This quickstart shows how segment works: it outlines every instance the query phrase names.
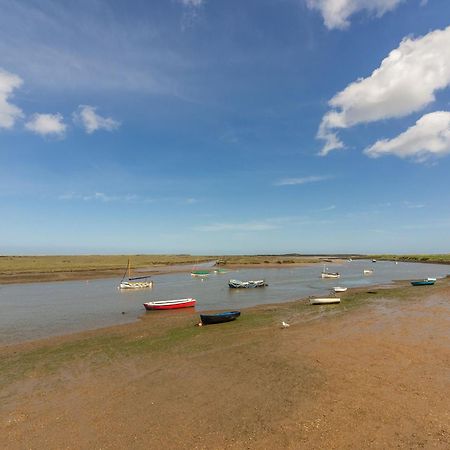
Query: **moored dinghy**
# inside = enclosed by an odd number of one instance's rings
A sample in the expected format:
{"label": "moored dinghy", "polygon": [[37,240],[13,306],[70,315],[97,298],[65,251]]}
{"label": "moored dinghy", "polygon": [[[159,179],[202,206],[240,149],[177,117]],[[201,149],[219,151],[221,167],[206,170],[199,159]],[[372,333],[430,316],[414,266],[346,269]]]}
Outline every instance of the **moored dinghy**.
{"label": "moored dinghy", "polygon": [[329,298],[310,298],[309,303],[312,305],[318,305],[331,304],[335,304],[340,303],[341,299],[336,297],[333,297]]}
{"label": "moored dinghy", "polygon": [[154,301],[148,302],[143,304],[146,310],[161,310],[176,309],[190,307],[194,307],[196,302],[195,298],[185,298],[183,299],[166,300],[158,301]]}
{"label": "moored dinghy", "polygon": [[237,280],[231,279],[233,280],[229,280],[229,287],[232,288],[249,288],[264,287],[268,285],[265,281],[266,280],[255,280],[243,281]]}
{"label": "moored dinghy", "polygon": [[213,314],[202,314],[200,315],[201,323],[204,325],[215,324],[233,321],[233,320],[237,319],[240,315],[240,311],[230,311],[228,312],[219,313]]}

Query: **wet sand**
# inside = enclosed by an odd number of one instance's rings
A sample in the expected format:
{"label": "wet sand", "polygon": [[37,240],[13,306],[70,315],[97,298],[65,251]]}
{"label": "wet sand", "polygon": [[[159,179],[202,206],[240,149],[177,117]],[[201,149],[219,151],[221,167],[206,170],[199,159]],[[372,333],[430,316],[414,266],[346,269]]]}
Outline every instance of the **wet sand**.
{"label": "wet sand", "polygon": [[[357,289],[342,295],[342,305],[312,307],[304,301],[255,308],[243,312],[241,319],[231,323],[207,327],[195,327],[198,316],[191,310],[159,315],[150,322],[146,317],[134,324],[0,348],[0,429],[3,449],[150,448],[211,448],[215,449],[318,448],[328,449],[397,448],[450,448],[450,412],[447,404],[450,391],[450,282],[448,278],[431,287],[413,288],[406,283],[399,283],[396,288]],[[291,324],[286,330],[280,326],[282,320]]]}

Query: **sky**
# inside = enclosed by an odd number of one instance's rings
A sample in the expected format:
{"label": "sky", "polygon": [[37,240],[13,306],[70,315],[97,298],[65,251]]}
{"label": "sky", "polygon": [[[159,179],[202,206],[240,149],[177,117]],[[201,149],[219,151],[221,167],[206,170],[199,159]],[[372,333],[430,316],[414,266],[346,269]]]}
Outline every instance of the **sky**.
{"label": "sky", "polygon": [[223,254],[310,253],[450,253],[450,4],[448,0],[145,0],[0,1],[0,254],[157,253]]}

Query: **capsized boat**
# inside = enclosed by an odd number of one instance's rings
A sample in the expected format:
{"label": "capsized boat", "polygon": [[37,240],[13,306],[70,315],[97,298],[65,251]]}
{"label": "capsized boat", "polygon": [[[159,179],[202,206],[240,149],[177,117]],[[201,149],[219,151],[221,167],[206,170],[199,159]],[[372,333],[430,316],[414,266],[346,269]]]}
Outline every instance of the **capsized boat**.
{"label": "capsized boat", "polygon": [[422,280],[417,280],[411,281],[411,285],[416,286],[420,286],[433,285],[435,284],[435,280],[429,279],[426,279]]}
{"label": "capsized boat", "polygon": [[131,277],[131,268],[130,261],[128,258],[127,268],[117,289],[142,289],[151,288],[153,285],[153,281],[147,279],[150,277],[148,276]]}
{"label": "capsized boat", "polygon": [[185,298],[183,299],[165,300],[148,302],[143,304],[146,310],[161,310],[176,309],[190,307],[194,307],[197,301],[193,298]]}
{"label": "capsized boat", "polygon": [[309,303],[312,305],[333,304],[336,304],[341,302],[340,298],[334,297],[330,297],[332,298],[310,298]]}
{"label": "capsized boat", "polygon": [[255,280],[243,281],[237,280],[231,279],[233,280],[229,280],[229,287],[232,288],[251,288],[264,287],[268,285],[265,281],[266,280]]}
{"label": "capsized boat", "polygon": [[333,288],[334,292],[345,292],[347,291],[347,287],[335,287]]}
{"label": "capsized boat", "polygon": [[213,314],[202,314],[200,315],[201,323],[204,325],[215,324],[227,322],[232,321],[236,319],[240,316],[240,311],[228,311],[230,312],[225,312]]}

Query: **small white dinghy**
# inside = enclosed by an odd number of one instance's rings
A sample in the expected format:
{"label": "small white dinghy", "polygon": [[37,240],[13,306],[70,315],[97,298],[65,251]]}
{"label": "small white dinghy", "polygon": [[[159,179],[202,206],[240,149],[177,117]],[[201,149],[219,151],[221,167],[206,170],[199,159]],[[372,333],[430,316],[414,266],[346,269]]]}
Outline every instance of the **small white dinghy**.
{"label": "small white dinghy", "polygon": [[373,274],[374,270],[373,272],[373,269],[364,269],[363,272],[364,275],[369,275]]}
{"label": "small white dinghy", "polygon": [[310,302],[311,305],[333,304],[340,303],[341,299],[336,297],[333,297],[329,298],[310,298],[309,302]]}
{"label": "small white dinghy", "polygon": [[346,292],[348,288],[346,287],[334,287],[333,290],[335,290],[333,291],[337,293],[338,292]]}

